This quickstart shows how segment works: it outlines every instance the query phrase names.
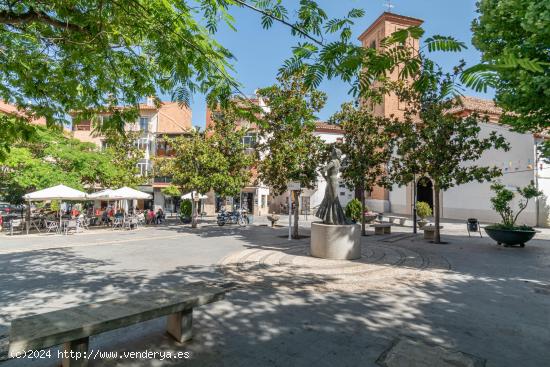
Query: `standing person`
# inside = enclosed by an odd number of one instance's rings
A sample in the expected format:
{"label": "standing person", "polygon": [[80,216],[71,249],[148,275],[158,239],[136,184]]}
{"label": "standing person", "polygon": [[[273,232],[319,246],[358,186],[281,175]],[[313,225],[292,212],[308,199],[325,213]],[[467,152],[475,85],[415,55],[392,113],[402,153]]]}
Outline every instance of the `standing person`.
{"label": "standing person", "polygon": [[162,209],[160,207],[157,211],[156,216],[156,224],[161,224],[164,219],[164,214]]}
{"label": "standing person", "polygon": [[149,209],[147,212],[147,223],[150,224],[154,224],[154,221],[155,215],[152,209]]}

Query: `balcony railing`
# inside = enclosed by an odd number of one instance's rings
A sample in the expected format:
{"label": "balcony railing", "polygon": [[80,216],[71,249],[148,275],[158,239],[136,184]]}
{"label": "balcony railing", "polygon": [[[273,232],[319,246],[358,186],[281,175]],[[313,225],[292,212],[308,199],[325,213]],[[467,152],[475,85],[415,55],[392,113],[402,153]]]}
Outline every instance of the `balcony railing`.
{"label": "balcony railing", "polygon": [[172,182],[172,177],[168,176],[156,176],[158,177],[154,177],[153,180],[154,183],[165,183],[167,184]]}

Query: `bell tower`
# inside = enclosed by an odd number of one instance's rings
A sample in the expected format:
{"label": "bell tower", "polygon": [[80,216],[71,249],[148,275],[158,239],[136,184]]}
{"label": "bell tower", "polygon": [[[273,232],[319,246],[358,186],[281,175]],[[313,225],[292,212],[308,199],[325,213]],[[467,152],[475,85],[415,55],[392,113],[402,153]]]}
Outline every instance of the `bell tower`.
{"label": "bell tower", "polygon": [[[398,30],[407,28],[413,26],[419,26],[423,24],[423,20],[410,17],[404,16],[389,12],[383,12],[358,38],[364,47],[380,49],[380,44],[382,40]],[[375,115],[387,117],[391,115],[398,117],[402,116],[404,107],[395,95],[387,95],[383,97],[383,102],[372,107]],[[413,49],[418,50],[419,44],[419,40],[410,38],[407,42]],[[399,70],[395,70],[390,77],[397,79]]]}
{"label": "bell tower", "polygon": [[[382,40],[398,30],[407,28],[413,26],[420,26],[423,22],[423,20],[396,14],[389,12],[383,12],[358,38],[361,42],[363,47],[380,49],[380,44]],[[382,97],[382,102],[378,104],[373,104],[372,108],[374,115],[386,117],[394,116],[398,118],[403,117],[405,106],[399,100],[395,94],[389,94]],[[389,191],[385,188],[376,186],[367,196],[367,204],[372,210],[380,212],[390,212],[391,210]],[[413,49],[418,50],[420,41],[410,38],[407,42]],[[393,79],[398,79],[399,70],[397,69],[389,76]]]}

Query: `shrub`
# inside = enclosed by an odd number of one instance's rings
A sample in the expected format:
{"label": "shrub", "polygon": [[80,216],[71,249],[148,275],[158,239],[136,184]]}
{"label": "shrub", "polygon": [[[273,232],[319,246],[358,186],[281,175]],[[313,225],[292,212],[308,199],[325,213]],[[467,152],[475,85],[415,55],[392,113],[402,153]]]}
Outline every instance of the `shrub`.
{"label": "shrub", "polygon": [[189,218],[191,217],[192,213],[192,204],[191,200],[187,199],[181,202],[180,209],[180,216],[182,219]]}
{"label": "shrub", "polygon": [[345,211],[345,215],[352,220],[358,222],[361,220],[361,213],[362,211],[361,202],[357,199],[356,198],[352,200],[346,205]]}
{"label": "shrub", "polygon": [[432,216],[432,210],[428,203],[421,201],[420,201],[416,203],[416,209],[418,217],[422,219]]}
{"label": "shrub", "polygon": [[532,181],[529,185],[523,188],[516,187],[516,192],[523,198],[518,201],[518,209],[517,213],[512,209],[511,204],[515,196],[514,192],[508,189],[503,185],[499,183],[495,183],[490,187],[496,194],[490,199],[493,209],[502,217],[502,223],[499,225],[504,229],[513,229],[518,228],[515,224],[520,214],[527,206],[530,199],[543,195],[543,193],[536,188]]}

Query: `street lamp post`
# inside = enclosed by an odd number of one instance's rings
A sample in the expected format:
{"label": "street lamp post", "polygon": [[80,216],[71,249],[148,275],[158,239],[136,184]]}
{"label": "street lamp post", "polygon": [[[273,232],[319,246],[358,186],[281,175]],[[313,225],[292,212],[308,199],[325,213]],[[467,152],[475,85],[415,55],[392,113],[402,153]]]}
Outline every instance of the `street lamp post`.
{"label": "street lamp post", "polygon": [[416,174],[414,174],[413,177],[413,233],[416,234],[417,232],[417,209],[416,205],[417,199],[417,191]]}

